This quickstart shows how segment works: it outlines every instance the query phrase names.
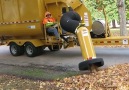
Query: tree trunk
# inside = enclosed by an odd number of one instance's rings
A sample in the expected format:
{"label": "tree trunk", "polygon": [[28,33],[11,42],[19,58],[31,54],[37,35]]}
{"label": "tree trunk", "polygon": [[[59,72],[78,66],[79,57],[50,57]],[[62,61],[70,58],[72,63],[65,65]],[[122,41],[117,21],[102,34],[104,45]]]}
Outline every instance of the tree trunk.
{"label": "tree trunk", "polygon": [[127,34],[126,23],[126,19],[125,6],[125,0],[117,0],[118,12],[119,12],[120,24],[120,35],[122,36],[126,36]]}
{"label": "tree trunk", "polygon": [[114,20],[112,20],[112,27],[115,28],[116,28],[116,21]]}

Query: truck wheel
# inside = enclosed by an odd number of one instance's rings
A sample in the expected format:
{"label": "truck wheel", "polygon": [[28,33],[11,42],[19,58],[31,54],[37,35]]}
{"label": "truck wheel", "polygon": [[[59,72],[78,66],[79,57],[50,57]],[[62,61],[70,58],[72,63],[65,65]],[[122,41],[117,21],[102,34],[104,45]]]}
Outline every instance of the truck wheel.
{"label": "truck wheel", "polygon": [[38,47],[37,48],[37,55],[41,55],[43,52],[44,49],[46,49],[41,46],[40,46]]}
{"label": "truck wheel", "polygon": [[62,45],[54,45],[52,46],[48,46],[48,49],[51,51],[59,51],[62,47]]}
{"label": "truck wheel", "polygon": [[10,46],[10,53],[14,56],[19,56],[23,54],[24,54],[24,47],[22,46],[20,46],[15,43],[11,43]]}
{"label": "truck wheel", "polygon": [[29,57],[33,57],[37,55],[38,51],[38,50],[33,44],[29,43],[25,44],[25,54]]}

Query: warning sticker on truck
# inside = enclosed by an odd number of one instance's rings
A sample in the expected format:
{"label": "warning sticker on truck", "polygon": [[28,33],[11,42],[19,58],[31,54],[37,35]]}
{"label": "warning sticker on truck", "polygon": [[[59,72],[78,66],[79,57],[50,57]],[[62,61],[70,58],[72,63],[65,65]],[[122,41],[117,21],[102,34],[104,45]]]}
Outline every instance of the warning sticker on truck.
{"label": "warning sticker on truck", "polygon": [[86,11],[84,14],[84,18],[85,26],[89,26],[89,22],[88,13]]}
{"label": "warning sticker on truck", "polygon": [[27,27],[30,29],[36,29],[36,26],[34,25],[32,25]]}
{"label": "warning sticker on truck", "polygon": [[82,35],[84,36],[88,36],[88,31],[87,30],[83,30]]}
{"label": "warning sticker on truck", "polygon": [[128,40],[129,39],[124,39],[123,42],[124,45],[127,45],[129,43]]}

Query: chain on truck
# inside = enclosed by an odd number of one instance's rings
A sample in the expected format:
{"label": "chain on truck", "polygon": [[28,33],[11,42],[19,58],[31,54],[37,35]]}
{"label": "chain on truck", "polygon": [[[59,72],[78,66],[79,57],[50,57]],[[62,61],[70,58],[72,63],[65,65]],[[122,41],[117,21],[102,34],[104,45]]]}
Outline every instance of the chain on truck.
{"label": "chain on truck", "polygon": [[[19,56],[25,54],[30,57],[33,57],[40,54],[42,50],[48,47],[50,51],[59,51],[62,47],[67,48],[76,46],[80,46],[82,54],[84,61],[80,63],[79,64],[79,69],[82,70],[88,70],[94,68],[100,67],[104,65],[104,62],[102,58],[97,58],[94,49],[93,45],[129,45],[128,41],[129,37],[112,37],[110,33],[106,28],[106,23],[102,21],[99,20],[92,23],[91,15],[88,9],[83,3],[81,0],[30,0],[18,0],[0,0],[0,44],[3,45],[8,45],[10,48],[10,53],[14,56]],[[45,26],[42,23],[43,18],[45,17],[44,15],[46,11],[48,11],[52,13],[53,17],[57,19],[58,25],[57,30],[61,37],[58,41],[57,39],[56,41],[55,36],[47,34]],[[68,32],[64,35],[62,33],[62,29],[66,31]]]}

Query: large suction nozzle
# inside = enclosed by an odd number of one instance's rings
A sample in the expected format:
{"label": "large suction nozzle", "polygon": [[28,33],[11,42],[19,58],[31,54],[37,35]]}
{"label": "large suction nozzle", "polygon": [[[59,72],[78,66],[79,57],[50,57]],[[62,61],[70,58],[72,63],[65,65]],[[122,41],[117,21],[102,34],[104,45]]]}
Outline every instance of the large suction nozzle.
{"label": "large suction nozzle", "polygon": [[73,11],[69,11],[69,12],[63,14],[62,18],[61,16],[60,24],[63,29],[68,32],[75,33],[76,28],[78,27],[81,20],[80,15],[77,13]]}

